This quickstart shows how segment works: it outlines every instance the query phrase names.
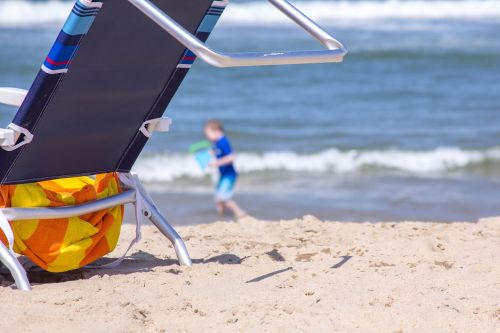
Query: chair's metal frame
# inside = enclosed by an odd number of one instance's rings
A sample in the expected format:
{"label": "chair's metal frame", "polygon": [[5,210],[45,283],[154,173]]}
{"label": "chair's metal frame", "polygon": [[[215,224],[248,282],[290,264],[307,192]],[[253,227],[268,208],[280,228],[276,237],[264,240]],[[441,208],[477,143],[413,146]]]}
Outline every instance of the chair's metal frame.
{"label": "chair's metal frame", "polygon": [[[158,208],[146,192],[142,185],[138,184],[135,189],[127,188],[120,194],[110,197],[79,205],[65,207],[45,208],[6,208],[0,209],[8,220],[49,219],[66,218],[74,216],[79,216],[120,205],[129,204],[135,204],[138,196],[142,197],[144,205],[142,214],[150,220],[172,243],[178,258],[180,265],[191,266],[192,262],[186,247],[182,239],[176,231],[167,221],[160,212]],[[8,248],[0,241],[0,260],[10,271],[14,279],[18,289],[26,291],[32,290],[24,268]]]}
{"label": "chair's metal frame", "polygon": [[[127,0],[202,60],[215,67],[229,67],[326,63],[333,63],[342,61],[347,52],[343,45],[286,0],[267,0],[274,6],[325,46],[328,50],[274,52],[266,53],[261,52],[247,53],[222,53],[212,50],[148,0]],[[190,267],[192,263],[185,245],[181,237],[162,215],[153,201],[147,194],[141,184],[137,182],[135,188],[127,188],[120,194],[93,202],[69,207],[47,208],[5,208],[1,210],[8,220],[46,219],[65,218],[73,216],[78,216],[124,204],[136,203],[139,195],[143,201],[144,205],[142,213],[172,242],[180,264]],[[25,270],[14,255],[4,244],[0,241],[0,261],[10,270],[18,289],[27,291],[32,290]],[[22,103],[27,92],[18,89],[8,88],[0,88],[0,103],[18,106]],[[21,134],[12,129],[3,129],[0,133],[0,146],[12,146]]]}
{"label": "chair's metal frame", "polygon": [[290,3],[285,0],[267,0],[280,11],[297,24],[327,48],[327,50],[315,50],[272,52],[230,53],[223,53],[214,51],[184,28],[173,19],[148,0],[127,0],[136,7],[188,49],[198,56],[200,59],[213,66],[218,67],[234,67],[251,66],[282,65],[341,62],[347,53],[347,51],[342,44]]}

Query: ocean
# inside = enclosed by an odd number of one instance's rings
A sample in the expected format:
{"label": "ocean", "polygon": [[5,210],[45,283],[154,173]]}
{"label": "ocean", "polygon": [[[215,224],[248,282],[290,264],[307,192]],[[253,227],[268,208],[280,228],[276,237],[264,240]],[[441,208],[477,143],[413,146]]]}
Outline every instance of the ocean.
{"label": "ocean", "polygon": [[[305,13],[317,20],[350,50],[342,64],[331,64],[233,69],[217,69],[197,61],[165,114],[174,120],[170,133],[155,135],[134,167],[174,224],[208,222],[216,219],[212,204],[212,184],[209,176],[202,173],[188,152],[189,145],[202,139],[202,125],[211,117],[222,120],[238,156],[237,165],[240,175],[236,198],[250,214],[266,219],[290,218],[310,214],[327,220],[356,221],[404,220],[462,221],[500,214],[500,0],[436,0],[391,0],[387,1],[293,1]],[[0,1],[0,86],[29,87],[71,7],[71,1]],[[307,35],[289,23],[265,1],[232,1],[208,42],[211,47],[227,51],[261,51],[320,48]],[[14,116],[15,109],[0,105],[0,122],[6,126]]]}

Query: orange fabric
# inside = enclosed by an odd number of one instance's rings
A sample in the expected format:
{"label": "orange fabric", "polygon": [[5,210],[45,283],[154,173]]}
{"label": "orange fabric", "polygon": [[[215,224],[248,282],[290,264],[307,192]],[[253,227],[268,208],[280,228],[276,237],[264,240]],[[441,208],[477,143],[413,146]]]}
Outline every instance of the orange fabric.
{"label": "orange fabric", "polygon": [[[14,251],[27,256],[36,264],[46,270],[54,272],[60,272],[78,268],[86,265],[100,258],[110,252],[115,248],[118,238],[123,217],[123,205],[104,210],[87,214],[83,216],[60,219],[43,220],[9,221],[14,233]],[[0,186],[0,208],[11,207],[31,208],[36,207],[58,207],[85,203],[117,194],[122,191],[116,174],[98,174],[94,179],[87,177],[80,177],[45,181],[29,184]],[[6,245],[5,235],[0,230],[0,240]]]}

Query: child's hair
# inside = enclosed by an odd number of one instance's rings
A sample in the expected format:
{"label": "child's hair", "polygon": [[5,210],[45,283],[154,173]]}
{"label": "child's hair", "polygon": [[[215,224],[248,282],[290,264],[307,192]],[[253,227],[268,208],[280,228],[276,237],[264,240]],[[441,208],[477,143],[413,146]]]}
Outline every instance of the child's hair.
{"label": "child's hair", "polygon": [[222,132],[224,132],[223,124],[220,121],[216,120],[212,119],[214,120],[210,120],[205,123],[205,128],[208,128],[218,130]]}

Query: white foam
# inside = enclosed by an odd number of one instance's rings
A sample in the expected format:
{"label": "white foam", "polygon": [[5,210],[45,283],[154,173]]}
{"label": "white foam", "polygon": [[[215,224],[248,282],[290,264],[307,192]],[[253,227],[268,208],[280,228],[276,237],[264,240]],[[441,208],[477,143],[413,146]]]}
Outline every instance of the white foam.
{"label": "white foam", "polygon": [[[393,20],[472,20],[479,21],[500,19],[500,8],[498,0],[438,0],[434,1],[416,0],[403,1],[399,0],[371,1],[295,1],[294,3],[309,16],[323,24],[355,26]],[[46,2],[32,2],[25,0],[5,0],[0,2],[0,27],[34,26],[48,24],[60,24],[64,21],[71,9],[73,2],[51,0]],[[284,16],[263,0],[257,2],[234,3],[230,4],[222,18],[223,23],[231,25],[256,25],[279,26],[290,23]]]}
{"label": "white foam", "polygon": [[32,2],[21,0],[6,0],[4,1],[0,1],[0,27],[22,27],[46,25],[60,24],[63,23],[70,13],[73,3],[69,2],[55,1],[55,0],[44,2]]}
{"label": "white foam", "polygon": [[[385,22],[395,20],[411,21],[422,20],[474,20],[479,21],[500,19],[500,8],[498,0],[467,0],[461,1],[439,0],[435,1],[415,0],[404,1],[392,0],[384,1],[319,1],[293,2],[307,15],[324,25],[356,26],[361,25]],[[289,20],[265,2],[254,2],[242,4],[234,4],[228,7],[222,18],[222,23],[238,25],[266,25],[271,26],[287,24],[291,24]]]}
{"label": "white foam", "polygon": [[[427,151],[393,150],[384,150],[362,151],[357,150],[341,151],[337,149],[330,149],[314,154],[299,154],[292,152],[270,152],[262,154],[239,152],[236,167],[240,173],[250,173],[276,171],[293,172],[306,172],[336,174],[359,172],[366,168],[391,169],[418,175],[423,175],[448,171],[489,162],[500,163],[500,147],[483,150],[464,150],[457,148],[439,148]],[[149,182],[169,182],[181,178],[200,178],[204,176],[191,156],[187,154],[158,154],[140,158],[134,169],[140,174],[142,179]]]}

